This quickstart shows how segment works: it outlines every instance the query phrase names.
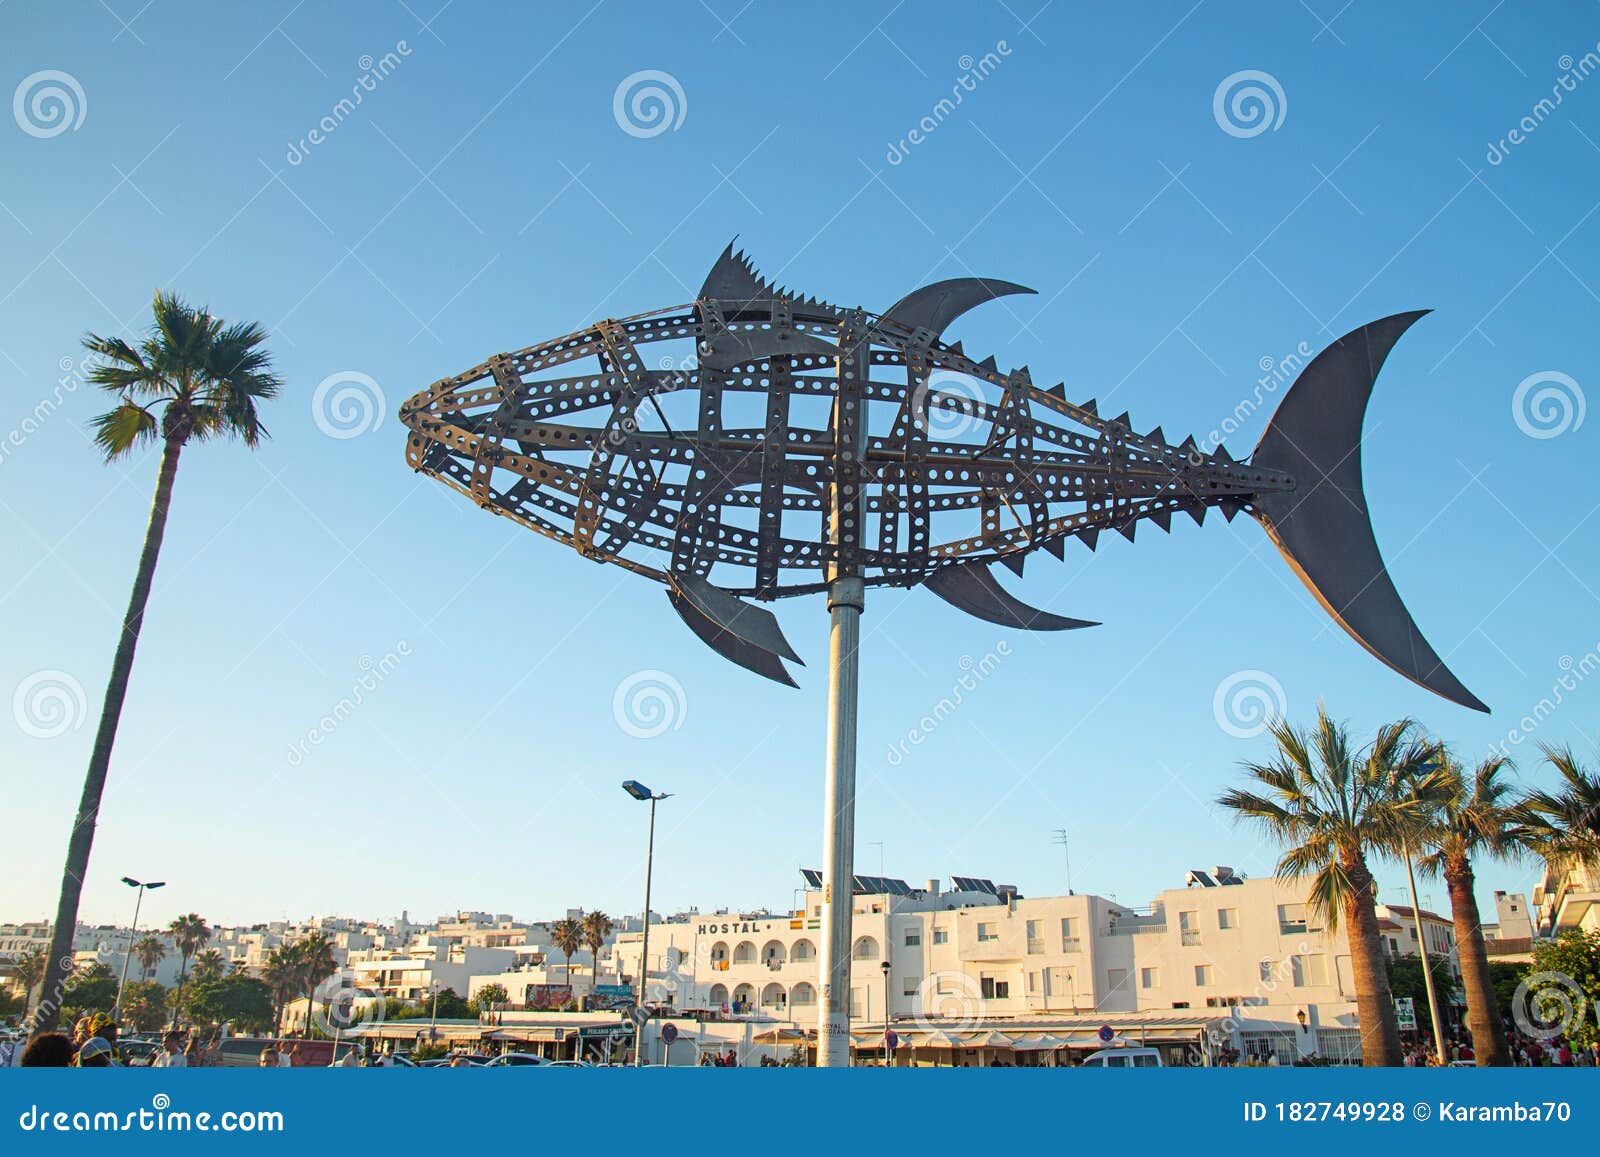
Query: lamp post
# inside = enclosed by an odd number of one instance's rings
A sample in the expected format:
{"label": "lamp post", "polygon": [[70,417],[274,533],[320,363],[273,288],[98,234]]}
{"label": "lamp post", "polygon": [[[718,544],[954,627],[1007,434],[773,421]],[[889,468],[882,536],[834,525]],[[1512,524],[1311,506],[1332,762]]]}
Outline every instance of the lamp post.
{"label": "lamp post", "polygon": [[648,978],[648,943],[651,889],[653,862],[653,839],[656,805],[659,801],[670,797],[670,793],[655,793],[634,779],[622,783],[623,790],[636,800],[650,804],[647,844],[646,872],[638,994],[634,1017],[635,1027],[635,1067],[642,1067],[644,1063],[644,1024]]}
{"label": "lamp post", "polygon": [[[1434,1037],[1435,1052],[1442,1065],[1445,1057],[1445,1043],[1435,985],[1431,969],[1410,844],[1409,831],[1402,828],[1401,845],[1406,867],[1412,904],[1414,921]],[[1431,772],[1439,769],[1440,765],[1435,763],[1426,763],[1421,766],[1422,772]],[[1398,794],[1399,784],[1398,768],[1391,776],[1391,785]]]}
{"label": "lamp post", "polygon": [[120,1022],[122,1001],[129,961],[132,955],[138,920],[144,891],[158,889],[166,885],[164,881],[142,882],[129,877],[123,877],[121,882],[137,890],[135,912],[130,930],[113,1011],[113,1019]]}
{"label": "lamp post", "polygon": [[440,983],[438,979],[432,979],[429,986],[432,998],[429,1035],[430,1045],[436,1043],[437,1033],[436,1023],[437,1019],[437,1009],[440,990]]}
{"label": "lamp post", "polygon": [[890,1001],[891,976],[892,966],[891,961],[887,955],[881,965],[884,984],[884,1013],[885,1017],[884,1040],[884,1062],[886,1068],[890,1067],[892,1060],[892,1049],[890,1043],[891,1006]]}

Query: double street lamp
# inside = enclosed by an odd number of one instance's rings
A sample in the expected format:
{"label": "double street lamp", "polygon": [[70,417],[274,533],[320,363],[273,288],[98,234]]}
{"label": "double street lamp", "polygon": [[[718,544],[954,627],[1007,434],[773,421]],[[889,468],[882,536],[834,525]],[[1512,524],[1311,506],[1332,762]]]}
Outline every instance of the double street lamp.
{"label": "double street lamp", "polygon": [[657,802],[670,797],[670,793],[655,793],[634,779],[622,783],[623,790],[634,799],[641,802],[649,802],[650,808],[647,848],[645,891],[642,926],[643,928],[637,1002],[634,1012],[635,1036],[635,1066],[644,1066],[644,1025],[647,1014],[648,950],[651,886],[653,862],[653,837]]}
{"label": "double street lamp", "polygon": [[132,955],[142,899],[144,891],[158,889],[166,885],[164,881],[142,882],[129,877],[122,877],[122,883],[136,889],[137,893],[134,917],[131,925],[113,1012],[113,1019],[120,1022],[122,1001],[129,961]]}

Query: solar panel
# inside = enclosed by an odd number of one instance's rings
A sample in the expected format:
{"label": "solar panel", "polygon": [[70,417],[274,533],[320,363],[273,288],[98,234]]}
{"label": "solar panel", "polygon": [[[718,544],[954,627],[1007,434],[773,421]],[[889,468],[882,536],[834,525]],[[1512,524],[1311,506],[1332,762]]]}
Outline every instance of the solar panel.
{"label": "solar panel", "polygon": [[963,877],[951,877],[957,890],[997,894],[996,887],[992,881],[983,878]]}
{"label": "solar panel", "polygon": [[815,888],[822,888],[822,876],[819,870],[806,868],[802,868],[800,871],[803,878],[808,885]]}
{"label": "solar panel", "polygon": [[894,878],[884,880],[891,894],[905,896],[911,895],[911,890],[908,884],[903,880]]}

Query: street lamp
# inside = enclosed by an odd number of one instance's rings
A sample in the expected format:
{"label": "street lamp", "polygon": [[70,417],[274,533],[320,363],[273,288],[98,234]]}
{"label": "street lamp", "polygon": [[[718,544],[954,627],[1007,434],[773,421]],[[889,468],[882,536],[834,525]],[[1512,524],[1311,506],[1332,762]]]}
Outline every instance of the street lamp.
{"label": "street lamp", "polygon": [[[1409,829],[1403,826],[1401,830],[1401,846],[1406,867],[1413,910],[1414,926],[1417,938],[1434,1037],[1435,1051],[1441,1065],[1445,1060],[1445,1043],[1433,976],[1431,969],[1410,844]],[[1430,762],[1421,765],[1420,770],[1425,773],[1440,770],[1441,764]],[[1399,794],[1399,768],[1391,773],[1391,787]]]}
{"label": "street lamp", "polygon": [[437,1011],[440,988],[440,980],[432,979],[429,985],[432,997],[432,1010],[430,1020],[430,1028],[429,1032],[430,1044],[435,1043],[437,1038]]}
{"label": "street lamp", "polygon": [[648,976],[648,938],[653,857],[653,840],[656,806],[657,802],[670,797],[670,793],[655,793],[634,779],[623,782],[622,787],[634,800],[650,803],[649,826],[648,830],[645,889],[638,998],[634,1014],[635,1030],[635,1067],[644,1066],[643,1042]]}
{"label": "street lamp", "polygon": [[884,983],[884,1012],[885,1018],[884,1041],[884,1058],[885,1068],[890,1067],[892,1058],[892,1050],[890,1042],[890,1026],[891,1016],[890,993],[890,981],[892,966],[887,954],[881,966]]}
{"label": "street lamp", "polygon": [[158,889],[166,885],[164,881],[150,882],[142,882],[129,877],[123,877],[121,882],[137,890],[135,911],[130,931],[113,1011],[113,1019],[120,1022],[122,1001],[129,961],[132,954],[143,893],[147,890]]}

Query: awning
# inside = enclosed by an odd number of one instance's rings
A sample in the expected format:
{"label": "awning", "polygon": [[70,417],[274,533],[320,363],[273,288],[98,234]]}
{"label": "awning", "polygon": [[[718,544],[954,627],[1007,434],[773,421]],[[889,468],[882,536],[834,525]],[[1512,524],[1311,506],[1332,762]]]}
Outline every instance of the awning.
{"label": "awning", "polygon": [[1014,1044],[1014,1038],[996,1030],[981,1030],[964,1034],[960,1045],[966,1048],[1011,1048]]}
{"label": "awning", "polygon": [[1045,1051],[1052,1050],[1065,1046],[1071,1043],[1065,1038],[1049,1033],[1024,1034],[1015,1040],[1012,1046],[1015,1051]]}
{"label": "awning", "polygon": [[812,1035],[804,1030],[784,1027],[771,1029],[753,1036],[752,1040],[755,1045],[776,1045],[809,1043],[812,1039]]}
{"label": "awning", "polygon": [[524,1026],[501,1029],[490,1034],[488,1039],[499,1041],[522,1042],[561,1042],[577,1032],[577,1028],[562,1026]]}

